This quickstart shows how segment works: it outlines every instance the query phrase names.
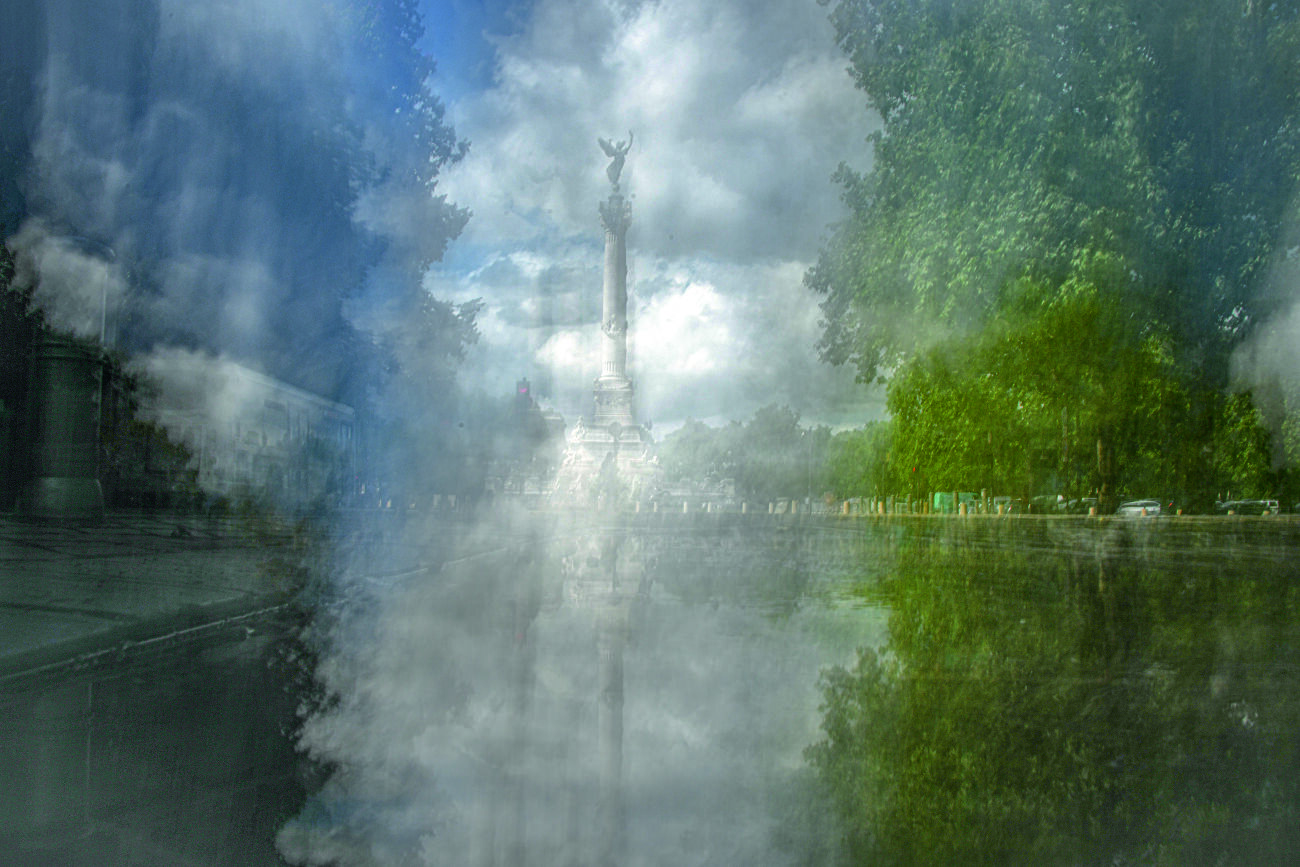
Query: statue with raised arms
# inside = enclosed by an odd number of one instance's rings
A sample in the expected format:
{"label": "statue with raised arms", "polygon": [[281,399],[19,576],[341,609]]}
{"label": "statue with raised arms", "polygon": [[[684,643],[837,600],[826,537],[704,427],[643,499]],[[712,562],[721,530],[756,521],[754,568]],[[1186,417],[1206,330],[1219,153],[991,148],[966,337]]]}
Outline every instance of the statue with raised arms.
{"label": "statue with raised arms", "polygon": [[611,143],[608,139],[598,138],[598,142],[604,152],[613,161],[607,168],[607,175],[612,185],[617,189],[620,175],[625,163],[625,158],[631,146],[633,137],[629,131],[629,139],[625,142]]}

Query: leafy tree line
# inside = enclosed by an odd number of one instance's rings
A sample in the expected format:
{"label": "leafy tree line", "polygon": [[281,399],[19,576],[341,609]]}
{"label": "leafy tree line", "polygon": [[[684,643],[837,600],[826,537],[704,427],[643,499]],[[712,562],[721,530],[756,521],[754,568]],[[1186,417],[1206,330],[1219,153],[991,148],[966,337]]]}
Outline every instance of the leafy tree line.
{"label": "leafy tree line", "polygon": [[734,480],[738,499],[767,503],[782,498],[820,498],[828,489],[827,459],[832,439],[830,428],[823,426],[803,426],[798,413],[785,406],[769,405],[760,409],[746,422],[733,421],[723,427],[715,428],[691,418],[680,428],[665,437],[657,450],[666,481],[671,485],[687,483],[716,484],[725,480]]}
{"label": "leafy tree line", "polygon": [[[1011,310],[980,334],[927,349],[900,368],[890,384],[887,404],[893,419],[836,437],[831,477],[838,496],[923,496],[926,490],[982,490],[1028,498],[1045,493],[1081,497],[1098,490],[1106,477],[1122,480],[1115,492],[1127,497],[1174,496],[1182,508],[1208,512],[1216,495],[1257,498],[1282,492],[1288,480],[1285,471],[1275,468],[1272,438],[1264,416],[1249,392],[1228,393],[1198,403],[1193,387],[1175,371],[1176,353],[1168,337],[1155,334],[1099,357],[1094,350],[1119,326],[1122,311],[1107,303],[1094,282],[1072,281],[1045,303],[1039,286],[1023,286],[1026,308]],[[1101,456],[1099,439],[1109,448]]]}
{"label": "leafy tree line", "polygon": [[1174,4],[1144,0],[984,0],[980,2],[843,0],[832,5],[831,17],[856,82],[881,120],[867,172],[842,166],[836,174],[848,211],[804,279],[823,298],[824,330],[819,346],[826,361],[855,365],[861,380],[887,382],[895,465],[919,466],[933,490],[991,487],[1012,494],[1096,492],[1109,505],[1123,496],[1174,496],[1203,503],[1224,492],[1259,495],[1287,490],[1283,443],[1260,440],[1300,407],[1283,385],[1257,384],[1277,399],[1242,394],[1230,377],[1232,356],[1284,302],[1269,282],[1300,174],[1300,4],[1218,0]]}

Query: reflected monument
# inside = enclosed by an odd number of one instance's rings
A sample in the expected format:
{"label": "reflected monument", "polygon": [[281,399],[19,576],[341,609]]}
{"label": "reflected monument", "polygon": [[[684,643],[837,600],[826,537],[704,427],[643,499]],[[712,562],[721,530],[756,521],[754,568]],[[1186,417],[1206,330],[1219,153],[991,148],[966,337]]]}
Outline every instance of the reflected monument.
{"label": "reflected monument", "polygon": [[646,500],[653,492],[653,481],[659,469],[653,454],[653,440],[647,428],[636,421],[633,384],[628,374],[627,261],[626,236],[631,217],[630,204],[621,193],[619,181],[632,140],[631,132],[627,141],[612,143],[604,138],[597,140],[611,162],[605,171],[613,189],[599,209],[605,237],[601,329],[601,369],[594,385],[594,411],[590,421],[580,418],[567,435],[565,455],[557,479],[555,493],[560,504],[611,506]]}

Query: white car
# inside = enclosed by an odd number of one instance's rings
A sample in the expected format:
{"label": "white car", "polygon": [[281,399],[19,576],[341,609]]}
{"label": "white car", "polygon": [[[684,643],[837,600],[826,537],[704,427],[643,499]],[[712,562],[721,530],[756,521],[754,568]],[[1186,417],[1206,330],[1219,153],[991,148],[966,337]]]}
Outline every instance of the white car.
{"label": "white car", "polygon": [[1120,505],[1116,512],[1118,516],[1138,517],[1143,516],[1153,517],[1161,514],[1161,502],[1153,499],[1144,499],[1127,502]]}

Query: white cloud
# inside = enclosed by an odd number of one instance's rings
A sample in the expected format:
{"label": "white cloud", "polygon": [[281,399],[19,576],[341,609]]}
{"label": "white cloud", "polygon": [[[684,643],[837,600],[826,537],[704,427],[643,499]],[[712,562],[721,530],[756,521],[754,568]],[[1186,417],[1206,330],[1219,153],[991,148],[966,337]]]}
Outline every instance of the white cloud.
{"label": "white cloud", "polygon": [[577,412],[594,376],[603,241],[596,206],[609,190],[596,137],[636,138],[621,181],[633,207],[629,255],[633,362],[643,416],[670,422],[688,415],[745,417],[764,402],[789,402],[809,417],[827,416],[862,397],[846,371],[829,369],[815,360],[818,308],[801,279],[841,206],[829,176],[842,159],[866,167],[869,120],[863,96],[853,88],[822,8],[805,0],[634,3],[538,0],[523,27],[497,41],[497,85],[448,107],[459,132],[472,142],[470,155],[444,177],[443,189],[475,215],[434,280],[434,291],[456,298],[482,297],[488,302],[483,342],[474,355],[482,388],[501,391],[516,377],[544,367],[565,414]]}
{"label": "white cloud", "polygon": [[117,307],[128,290],[122,269],[112,249],[83,239],[63,237],[51,232],[44,220],[33,218],[25,222],[19,231],[5,242],[15,255],[15,282],[17,286],[32,289],[34,303],[54,328],[83,337],[98,337],[105,327],[109,311]]}
{"label": "white cloud", "polygon": [[732,351],[737,344],[731,326],[735,316],[730,300],[720,295],[714,286],[706,282],[689,281],[652,297],[639,312],[636,333],[638,359],[644,369],[664,373],[674,378],[712,377],[725,370],[731,361]]}

